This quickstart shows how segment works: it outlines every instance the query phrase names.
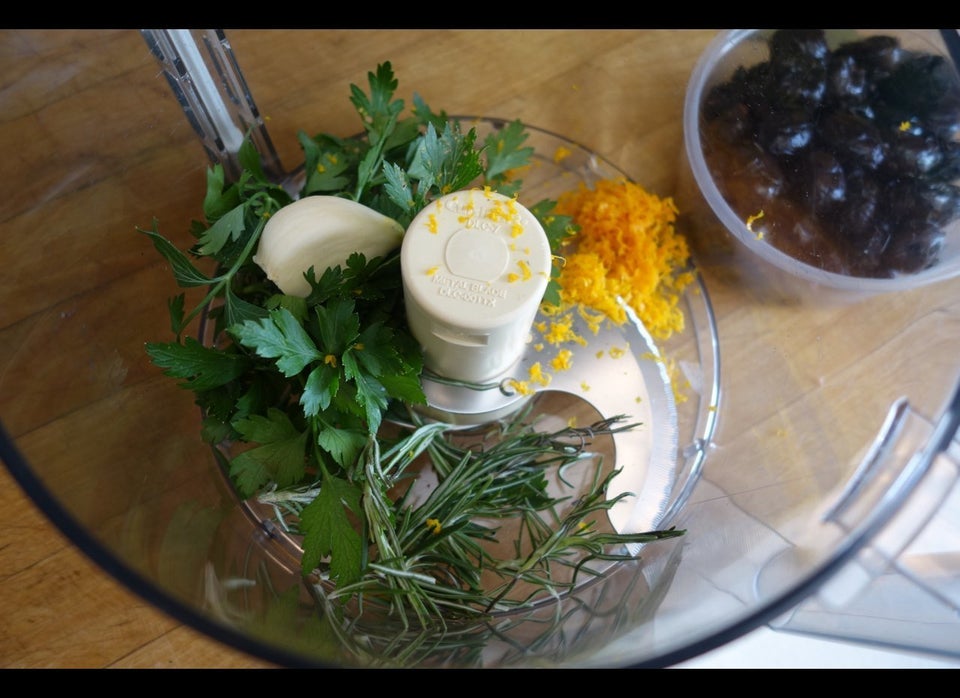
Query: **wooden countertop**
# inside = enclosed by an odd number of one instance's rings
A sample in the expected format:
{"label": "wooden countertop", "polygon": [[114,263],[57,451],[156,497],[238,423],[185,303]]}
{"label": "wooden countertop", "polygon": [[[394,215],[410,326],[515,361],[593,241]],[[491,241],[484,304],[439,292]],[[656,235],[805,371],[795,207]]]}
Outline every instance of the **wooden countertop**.
{"label": "wooden countertop", "polygon": [[[149,501],[152,474],[164,469],[175,474],[178,458],[188,458],[196,440],[188,393],[176,393],[143,356],[142,342],[167,336],[166,298],[174,294],[168,273],[135,227],[147,227],[155,216],[166,235],[185,241],[191,218],[199,217],[208,160],[138,31],[129,30],[5,30],[0,35],[2,178],[9,190],[2,205],[0,251],[5,271],[0,287],[0,420],[14,442],[43,478],[55,467],[59,486],[75,481],[93,489],[73,503],[78,519],[95,519],[120,539],[148,549],[157,542],[136,538],[145,533],[122,514],[131,489]],[[436,30],[230,31],[227,35],[284,165],[301,162],[297,130],[353,135],[360,127],[348,94],[351,82],[366,86],[366,76],[380,61],[391,61],[400,84],[396,95],[410,103],[414,91],[436,110],[522,120],[587,146],[659,192],[671,193],[680,163],[684,90],[696,60],[715,30],[565,30],[453,31]],[[156,608],[91,560],[42,513],[5,468],[0,468],[0,664],[7,668],[62,667],[267,667],[273,664],[216,641]],[[90,473],[101,459],[129,458],[121,476],[99,477]],[[180,440],[169,442],[170,420],[186,420]]]}

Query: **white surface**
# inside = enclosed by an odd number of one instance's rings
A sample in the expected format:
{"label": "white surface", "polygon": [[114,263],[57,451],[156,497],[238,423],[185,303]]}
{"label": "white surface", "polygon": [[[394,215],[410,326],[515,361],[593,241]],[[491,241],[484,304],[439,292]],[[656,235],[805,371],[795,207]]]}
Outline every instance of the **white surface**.
{"label": "white surface", "polygon": [[960,659],[951,660],[940,656],[883,649],[857,643],[824,639],[762,627],[722,647],[672,667],[692,669],[725,668],[837,668],[841,669],[872,668],[906,669],[911,668],[960,668]]}

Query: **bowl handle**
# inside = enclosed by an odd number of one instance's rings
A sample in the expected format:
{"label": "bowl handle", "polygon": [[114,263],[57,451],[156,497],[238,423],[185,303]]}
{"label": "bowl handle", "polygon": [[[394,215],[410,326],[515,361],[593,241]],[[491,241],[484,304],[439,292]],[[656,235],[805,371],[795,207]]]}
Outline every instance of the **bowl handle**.
{"label": "bowl handle", "polygon": [[[838,538],[844,546],[828,564],[835,568],[828,574],[821,570],[814,576],[823,583],[797,606],[771,623],[772,628],[957,656],[960,652],[960,436],[960,389],[955,389],[952,401],[935,424],[915,412],[904,397],[894,402],[882,427],[856,471],[823,516],[815,535]],[[772,561],[762,573],[757,586],[780,583],[804,568],[804,550],[794,547]]]}

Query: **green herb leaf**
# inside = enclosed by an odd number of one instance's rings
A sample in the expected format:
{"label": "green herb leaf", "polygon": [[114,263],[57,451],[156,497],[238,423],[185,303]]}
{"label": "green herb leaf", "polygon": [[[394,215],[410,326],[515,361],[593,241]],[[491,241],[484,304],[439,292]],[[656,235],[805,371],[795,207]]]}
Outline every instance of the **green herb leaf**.
{"label": "green herb leaf", "polygon": [[242,344],[255,350],[259,356],[278,359],[277,366],[286,377],[296,376],[312,361],[324,358],[304,328],[288,310],[281,308],[270,312],[268,317],[260,320],[248,320],[235,327],[233,331]]}
{"label": "green herb leaf", "polygon": [[577,229],[572,217],[555,213],[556,201],[550,200],[543,200],[528,208],[542,225],[554,258],[552,264],[551,276],[544,294],[543,302],[555,305],[560,304],[560,286],[558,280],[560,273],[564,246],[575,236]]}
{"label": "green herb leaf", "polygon": [[156,229],[158,223],[155,218],[153,230],[138,229],[138,231],[148,236],[156,249],[167,261],[171,266],[177,284],[182,287],[195,287],[209,285],[213,280],[195,267],[185,254],[159,233]]}
{"label": "green herb leaf", "polygon": [[351,100],[355,106],[367,131],[369,149],[360,160],[358,168],[356,189],[353,198],[358,201],[364,200],[367,189],[375,183],[375,177],[379,174],[388,143],[396,127],[398,117],[404,107],[403,100],[392,100],[393,93],[398,84],[389,61],[377,66],[377,73],[367,73],[370,92],[369,97],[357,85],[351,85]]}
{"label": "green herb leaf", "polygon": [[166,375],[182,379],[180,386],[193,391],[203,391],[224,385],[240,377],[249,366],[249,362],[242,355],[225,353],[205,346],[192,337],[186,337],[183,344],[177,342],[159,343],[146,343],[146,350],[154,364],[163,369]]}
{"label": "green herb leaf", "polygon": [[243,140],[238,151],[237,156],[238,162],[247,175],[252,175],[258,182],[263,183],[270,184],[263,169],[261,155],[251,141],[248,134]]}
{"label": "green herb leaf", "polygon": [[171,321],[171,330],[176,336],[180,336],[184,326],[184,311],[185,295],[182,293],[168,299],[168,310]]}
{"label": "green herb leaf", "polygon": [[477,132],[472,128],[467,134],[461,134],[458,122],[453,122],[446,125],[442,134],[438,136],[437,132],[432,123],[427,125],[427,130],[420,142],[408,171],[410,177],[419,180],[419,195],[425,197],[425,191],[434,190],[439,194],[445,194],[466,187],[477,177],[484,173],[478,150],[473,150]]}
{"label": "green herb leaf", "polygon": [[202,234],[198,241],[198,252],[203,255],[211,256],[219,252],[229,240],[237,240],[242,236],[246,229],[244,217],[245,217],[246,204],[239,204],[221,217],[209,228]]}
{"label": "green herb leaf", "polygon": [[328,364],[321,364],[312,370],[308,376],[303,392],[300,398],[300,403],[306,416],[312,417],[329,408],[332,400],[339,388],[340,370]]}
{"label": "green herb leaf", "polygon": [[268,311],[264,308],[247,301],[238,295],[228,286],[225,290],[225,312],[226,326],[231,327],[241,325],[246,322],[254,322],[266,319],[269,315]]}
{"label": "green herb leaf", "polygon": [[419,371],[411,369],[407,373],[385,374],[380,376],[379,380],[390,396],[412,405],[421,405],[426,404],[426,397],[419,376]]}
{"label": "green herb leaf", "polygon": [[297,484],[304,477],[307,433],[298,431],[284,412],[275,408],[270,408],[266,416],[254,415],[237,421],[233,425],[246,441],[262,445],[243,452],[230,461],[230,474],[245,497],[253,496],[259,489],[271,481],[281,488]]}
{"label": "green herb leaf", "polygon": [[418,93],[413,92],[413,112],[418,122],[425,126],[432,124],[436,130],[441,131],[450,120],[445,111],[435,112],[431,109]]}
{"label": "green herb leaf", "polygon": [[318,567],[323,557],[330,555],[331,577],[340,585],[346,586],[358,580],[361,574],[362,549],[361,540],[348,517],[347,511],[360,514],[360,490],[345,480],[325,474],[319,495],[310,503],[306,505],[301,513],[301,527],[304,532],[302,566],[303,573],[308,574]]}
{"label": "green herb leaf", "polygon": [[298,135],[298,139],[304,152],[306,180],[304,186],[304,194],[325,193],[336,193],[348,188],[351,180],[348,172],[357,165],[355,158],[356,146],[350,151],[343,140],[327,137],[311,138],[302,130]]}
{"label": "green herb leaf", "polygon": [[339,298],[330,301],[324,306],[317,306],[315,310],[319,322],[318,329],[323,350],[328,355],[340,356],[357,338],[361,320],[354,311],[355,306],[352,300]]}
{"label": "green herb leaf", "polygon": [[520,168],[528,164],[535,150],[531,147],[520,147],[529,137],[521,121],[517,120],[487,135],[485,142],[486,146],[484,152],[487,159],[486,175],[487,179],[495,179],[502,176],[512,169]]}
{"label": "green herb leaf", "polygon": [[358,363],[354,351],[343,354],[343,367],[346,377],[354,382],[357,392],[357,401],[364,409],[368,426],[368,432],[375,436],[380,427],[383,410],[387,407],[388,401],[387,391],[383,384],[365,372]]}
{"label": "green herb leaf", "polygon": [[207,170],[207,189],[203,204],[204,214],[208,221],[216,221],[228,211],[240,204],[239,188],[232,186],[228,186],[225,182],[225,173],[222,165],[218,163]]}
{"label": "green herb leaf", "polygon": [[383,170],[385,179],[384,189],[388,196],[400,209],[412,219],[417,207],[411,181],[405,170],[395,163],[386,163]]}
{"label": "green herb leaf", "polygon": [[377,66],[376,72],[368,72],[369,96],[355,85],[351,85],[351,99],[365,127],[374,140],[372,142],[381,141],[404,107],[403,100],[392,100],[393,95],[399,84],[393,72],[391,63],[387,61]]}
{"label": "green herb leaf", "polygon": [[354,429],[341,428],[322,420],[317,422],[322,428],[317,431],[317,444],[331,455],[338,464],[344,468],[352,467],[366,444],[367,434]]}

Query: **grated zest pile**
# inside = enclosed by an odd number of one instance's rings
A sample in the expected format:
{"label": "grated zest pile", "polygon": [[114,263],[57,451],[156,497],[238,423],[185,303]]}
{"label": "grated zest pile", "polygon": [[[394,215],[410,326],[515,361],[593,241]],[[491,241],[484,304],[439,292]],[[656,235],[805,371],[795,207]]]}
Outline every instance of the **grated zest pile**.
{"label": "grated zest pile", "polygon": [[676,231],[674,225],[678,211],[671,197],[662,198],[623,178],[598,181],[592,189],[581,183],[578,189],[565,192],[557,199],[556,213],[571,216],[580,231],[569,241],[577,247],[564,261],[559,278],[561,306],[566,307],[585,306],[602,313],[619,326],[627,320],[625,311],[617,302],[618,296],[634,310],[652,336],[662,340],[684,329],[684,316],[678,304],[683,291],[695,278],[689,268],[690,253],[686,239]]}

